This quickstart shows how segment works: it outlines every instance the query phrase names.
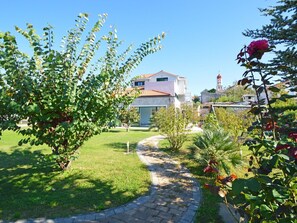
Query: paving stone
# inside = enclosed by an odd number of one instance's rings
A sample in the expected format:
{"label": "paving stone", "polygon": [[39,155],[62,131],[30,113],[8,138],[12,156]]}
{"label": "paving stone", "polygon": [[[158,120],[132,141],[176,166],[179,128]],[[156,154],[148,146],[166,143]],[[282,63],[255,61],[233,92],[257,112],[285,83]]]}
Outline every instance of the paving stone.
{"label": "paving stone", "polygon": [[149,219],[148,220],[149,223],[161,223],[161,222],[163,219],[159,217],[155,216],[157,217],[153,217]]}
{"label": "paving stone", "polygon": [[168,213],[172,214],[176,216],[179,216],[184,212],[178,209],[172,208],[170,209],[169,209]]}
{"label": "paving stone", "polygon": [[115,215],[114,209],[107,209],[109,210],[105,210],[104,213],[106,217],[106,218],[111,216]]}
{"label": "paving stone", "polygon": [[142,205],[145,206],[145,207],[154,209],[158,206],[152,202],[148,202]]}
{"label": "paving stone", "polygon": [[124,207],[119,207],[114,209],[115,214],[119,214],[124,212],[125,211]]}
{"label": "paving stone", "polygon": [[106,218],[106,216],[104,212],[99,212],[101,213],[96,213],[95,216],[95,220],[104,219]]}
{"label": "paving stone", "polygon": [[160,206],[162,207],[158,207],[158,210],[164,212],[166,212],[170,209],[166,206]]}
{"label": "paving stone", "polygon": [[172,219],[174,217],[173,214],[172,214],[165,212],[160,212],[158,216],[162,218],[163,219]]}

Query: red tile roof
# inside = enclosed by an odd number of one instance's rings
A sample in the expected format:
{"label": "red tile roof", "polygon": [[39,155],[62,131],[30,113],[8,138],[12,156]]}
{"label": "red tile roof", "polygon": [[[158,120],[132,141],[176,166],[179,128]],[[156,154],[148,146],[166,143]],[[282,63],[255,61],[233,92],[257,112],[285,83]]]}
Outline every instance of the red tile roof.
{"label": "red tile roof", "polygon": [[147,97],[162,96],[170,96],[170,94],[169,93],[153,90],[141,90],[140,93],[139,97]]}
{"label": "red tile roof", "polygon": [[145,78],[150,78],[152,76],[156,74],[143,74],[139,76],[138,75],[138,79],[142,78],[147,79]]}
{"label": "red tile roof", "polygon": [[135,95],[133,96],[142,97],[149,97],[166,96],[170,96],[170,94],[165,92],[154,90],[144,90],[144,87],[139,87],[135,88],[128,88],[126,89],[126,93],[131,94]]}

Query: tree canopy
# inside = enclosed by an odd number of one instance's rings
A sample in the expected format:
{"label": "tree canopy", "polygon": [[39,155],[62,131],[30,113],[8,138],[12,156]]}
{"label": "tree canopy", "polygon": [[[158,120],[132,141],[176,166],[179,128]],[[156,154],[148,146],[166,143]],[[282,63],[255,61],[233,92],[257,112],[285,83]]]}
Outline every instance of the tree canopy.
{"label": "tree canopy", "polygon": [[[76,18],[75,27],[69,30],[62,40],[61,48],[56,49],[54,45],[54,32],[51,26],[44,27],[42,36],[37,34],[32,24],[27,24],[26,30],[16,27],[16,31],[26,39],[33,51],[31,56],[20,50],[16,38],[9,32],[0,32],[0,132],[7,129],[17,131],[26,137],[20,141],[20,144],[29,142],[33,145],[47,144],[52,150],[53,155],[61,169],[67,169],[72,161],[77,155],[78,150],[85,141],[94,135],[99,134],[112,121],[116,118],[119,110],[130,103],[134,96],[125,91],[129,84],[128,75],[146,56],[155,52],[162,48],[159,44],[164,34],[155,37],[144,43],[135,51],[131,53],[132,46],[128,46],[122,53],[118,52],[123,43],[118,39],[116,29],[111,29],[107,34],[100,36],[99,34],[106,19],[106,15],[100,15],[98,19],[87,34],[85,34],[88,21],[88,14],[82,13]],[[23,119],[27,119],[29,128],[21,128],[16,124]],[[102,46],[106,46],[104,53],[96,54]]]}

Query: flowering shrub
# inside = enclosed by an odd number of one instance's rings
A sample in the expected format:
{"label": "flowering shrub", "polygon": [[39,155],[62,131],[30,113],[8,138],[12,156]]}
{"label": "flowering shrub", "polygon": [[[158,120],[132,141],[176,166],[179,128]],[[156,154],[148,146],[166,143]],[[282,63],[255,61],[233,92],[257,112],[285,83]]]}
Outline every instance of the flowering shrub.
{"label": "flowering shrub", "polygon": [[258,40],[256,41],[252,41],[247,48],[247,53],[248,53],[250,57],[254,57],[258,59],[262,59],[261,58],[265,52],[267,52],[269,48],[269,45],[267,40]]}
{"label": "flowering shrub", "polygon": [[[296,157],[296,138],[297,134],[296,123],[296,113],[290,125],[284,122],[287,117],[285,110],[275,109],[274,104],[280,96],[276,95],[275,98],[270,98],[268,94],[268,90],[278,93],[280,89],[276,87],[275,83],[271,81],[272,73],[265,65],[259,61],[265,52],[269,51],[267,41],[262,40],[252,42],[248,47],[243,49],[238,56],[239,63],[247,68],[239,84],[250,86],[255,90],[259,102],[252,106],[251,112],[260,118],[251,127],[249,132],[251,139],[245,142],[252,154],[249,161],[249,169],[251,176],[249,179],[241,179],[234,182],[232,186],[232,194],[234,202],[241,206],[249,217],[251,222],[289,222],[294,222],[296,218],[297,178]],[[261,99],[261,95],[265,95],[266,104]],[[258,77],[255,76],[258,75],[261,81],[257,82]],[[281,96],[286,96],[286,93]]]}
{"label": "flowering shrub", "polygon": [[[204,186],[223,197],[226,202],[231,200],[236,207],[240,209],[240,213],[248,218],[249,222],[296,222],[297,216],[297,127],[297,114],[296,109],[288,111],[286,107],[286,102],[282,107],[275,104],[280,100],[286,101],[290,97],[283,88],[280,95],[281,89],[272,80],[274,72],[268,68],[265,64],[260,61],[265,52],[269,51],[271,47],[266,40],[254,41],[247,47],[244,47],[237,56],[238,63],[247,68],[238,84],[251,87],[255,90],[258,102],[253,104],[250,112],[256,116],[257,118],[248,131],[249,136],[245,143],[249,148],[251,154],[249,158],[249,166],[247,174],[248,178],[238,179],[232,178],[232,176],[222,177],[217,174],[221,170],[213,171],[210,167],[206,167],[204,172],[218,175],[213,185]],[[269,97],[268,89],[275,93],[273,98]],[[287,86],[283,84],[284,88]]]}

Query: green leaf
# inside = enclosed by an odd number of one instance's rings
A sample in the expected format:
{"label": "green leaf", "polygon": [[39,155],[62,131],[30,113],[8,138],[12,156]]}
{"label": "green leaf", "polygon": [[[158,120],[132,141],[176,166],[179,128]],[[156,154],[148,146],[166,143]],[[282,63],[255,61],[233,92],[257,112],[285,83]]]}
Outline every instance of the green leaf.
{"label": "green leaf", "polygon": [[244,194],[246,200],[249,201],[254,201],[260,198],[257,198],[259,197],[249,194]]}
{"label": "green leaf", "polygon": [[279,198],[283,196],[280,194],[279,193],[276,189],[273,189],[272,192],[272,194],[274,198]]}
{"label": "green leaf", "polygon": [[254,192],[258,192],[261,188],[261,186],[259,182],[254,178],[251,178],[246,181],[246,185],[248,189]]}
{"label": "green leaf", "polygon": [[283,159],[288,160],[286,161],[290,160],[289,156],[288,156],[284,154],[278,154],[276,155]]}
{"label": "green leaf", "polygon": [[260,211],[263,212],[272,212],[272,209],[265,204],[261,204],[260,207]]}
{"label": "green leaf", "polygon": [[235,195],[239,195],[244,189],[245,184],[245,180],[243,179],[237,179],[233,182],[232,187],[232,191]]}
{"label": "green leaf", "polygon": [[280,89],[274,86],[271,86],[267,89],[269,90],[276,93],[281,91],[280,90]]}

